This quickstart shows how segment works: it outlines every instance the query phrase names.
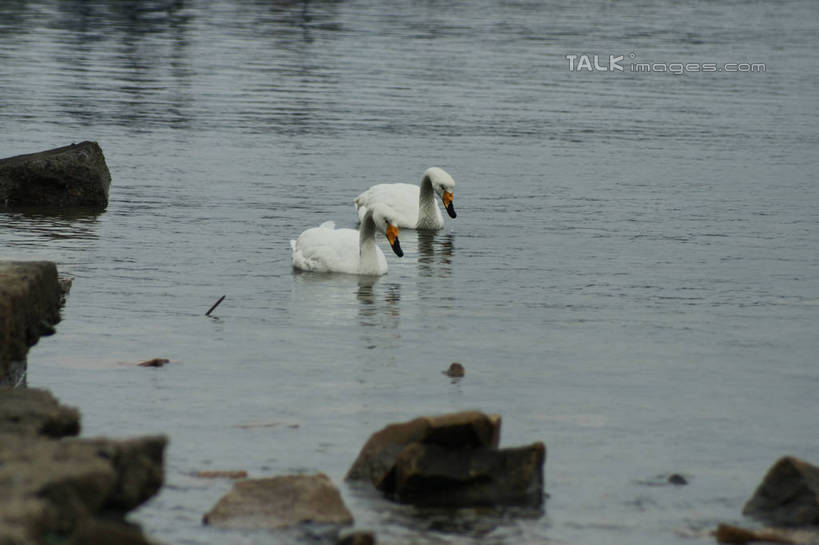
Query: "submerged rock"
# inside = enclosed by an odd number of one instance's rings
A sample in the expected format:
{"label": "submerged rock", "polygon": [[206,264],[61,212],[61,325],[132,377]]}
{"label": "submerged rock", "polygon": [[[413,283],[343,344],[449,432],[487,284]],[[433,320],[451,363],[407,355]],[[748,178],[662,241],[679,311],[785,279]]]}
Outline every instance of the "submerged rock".
{"label": "submerged rock", "polygon": [[248,474],[246,470],[202,470],[194,473],[193,476],[198,478],[213,479],[231,479],[231,480],[247,478]]}
{"label": "submerged rock", "polygon": [[422,417],[408,422],[390,425],[371,436],[348,472],[347,479],[368,481],[390,498],[415,505],[456,507],[513,505],[528,506],[540,506],[543,501],[543,466],[546,454],[545,444],[539,442],[528,446],[499,450],[500,416],[471,411],[432,417]]}
{"label": "submerged rock", "polygon": [[792,457],[783,457],[772,466],[753,495],[744,506],[742,513],[769,524],[779,526],[800,526],[819,525],[819,468],[805,461]]}
{"label": "submerged rock", "polygon": [[95,142],[86,141],[79,144],[75,144],[41,152],[0,159],[0,207],[87,207],[104,208],[107,204],[111,177],[101,147]]}
{"label": "submerged rock", "polygon": [[344,526],[353,524],[353,517],[342,501],[340,493],[325,474],[280,476],[271,478],[243,480],[235,483],[232,490],[224,496],[219,501],[203,518],[203,523],[226,528],[259,529],[281,529],[309,522],[322,525]]}
{"label": "submerged rock", "polygon": [[712,533],[719,543],[742,545],[749,543],[771,543],[795,545],[819,545],[819,530],[811,529],[803,530],[778,528],[749,529],[727,524],[720,524],[716,530]]}
{"label": "submerged rock", "polygon": [[376,541],[374,532],[366,531],[356,531],[339,537],[336,545],[375,545]]}

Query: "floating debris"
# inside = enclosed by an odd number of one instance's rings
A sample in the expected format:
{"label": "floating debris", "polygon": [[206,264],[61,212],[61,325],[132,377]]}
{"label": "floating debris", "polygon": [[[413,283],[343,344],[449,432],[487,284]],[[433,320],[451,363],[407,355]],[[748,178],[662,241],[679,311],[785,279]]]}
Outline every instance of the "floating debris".
{"label": "floating debris", "polygon": [[199,471],[194,474],[194,476],[199,478],[218,479],[222,478],[227,479],[240,479],[247,478],[248,474],[246,470],[212,470],[208,471]]}
{"label": "floating debris", "polygon": [[464,377],[465,373],[465,369],[463,365],[457,362],[453,362],[447,370],[442,372],[447,376],[453,378],[459,378]]}
{"label": "floating debris", "polygon": [[170,360],[165,358],[155,358],[153,359],[144,361],[136,364],[137,366],[148,367],[161,367],[170,362]]}

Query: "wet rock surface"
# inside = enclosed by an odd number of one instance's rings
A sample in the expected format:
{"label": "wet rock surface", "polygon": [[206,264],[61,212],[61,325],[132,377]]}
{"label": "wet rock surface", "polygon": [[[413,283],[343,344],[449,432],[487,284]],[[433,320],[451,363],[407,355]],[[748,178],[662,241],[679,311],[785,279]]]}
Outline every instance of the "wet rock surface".
{"label": "wet rock surface", "polygon": [[744,506],[743,513],[765,523],[777,526],[819,526],[819,467],[794,457],[783,457],[771,467],[751,498]]}
{"label": "wet rock surface", "polygon": [[55,208],[78,207],[105,208],[108,202],[108,194],[111,178],[102,150],[96,142],[86,141],[54,149],[35,153],[0,159],[0,207],[14,208],[31,207],[50,207]]}
{"label": "wet rock surface", "polygon": [[218,503],[204,516],[203,523],[225,528],[262,529],[282,529],[308,523],[316,525],[328,525],[336,527],[336,534],[340,527],[353,524],[353,517],[343,502],[339,491],[325,474],[291,475],[268,478],[243,480],[236,483],[231,491],[220,499]]}
{"label": "wet rock surface", "polygon": [[60,320],[59,309],[65,294],[58,278],[56,265],[51,262],[24,262],[0,261],[0,385],[20,386],[25,385],[26,365],[26,357],[29,347],[36,343],[40,336],[53,333],[53,326]]}
{"label": "wet rock surface", "polygon": [[166,439],[160,436],[122,440],[69,438],[79,431],[79,416],[76,410],[59,405],[49,393],[43,390],[1,388],[0,393],[0,523],[0,544],[70,543],[75,544],[110,543],[149,543],[138,528],[125,522],[125,515],[157,493],[163,482],[163,458]]}
{"label": "wet rock surface", "polygon": [[475,449],[462,449],[417,443],[408,446],[401,452],[390,475],[384,482],[383,491],[398,501],[423,506],[447,507],[508,505],[539,506],[543,500],[543,475],[542,470],[546,454],[544,444],[539,442],[528,446],[504,449],[479,448]]}
{"label": "wet rock surface", "polygon": [[413,443],[433,444],[463,448],[497,448],[499,443],[501,418],[496,415],[489,415],[476,411],[467,411],[438,416],[420,417],[407,422],[391,424],[371,436],[362,448],[357,458],[346,475],[345,480],[358,480],[369,481],[378,488],[393,468],[398,457],[405,447]]}
{"label": "wet rock surface", "polygon": [[474,411],[470,411],[431,417],[421,417],[408,422],[390,425],[372,435],[351,467],[345,479],[369,481],[391,499],[421,506],[441,506],[450,507],[518,505],[531,507],[540,506],[543,501],[543,466],[546,455],[545,445],[540,442],[517,448],[498,449],[501,417]]}

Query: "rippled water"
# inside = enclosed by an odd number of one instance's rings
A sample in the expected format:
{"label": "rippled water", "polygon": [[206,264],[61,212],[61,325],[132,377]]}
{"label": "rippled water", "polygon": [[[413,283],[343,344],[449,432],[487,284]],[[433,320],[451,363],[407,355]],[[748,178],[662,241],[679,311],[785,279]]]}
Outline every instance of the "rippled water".
{"label": "rippled water", "polygon": [[[201,517],[231,485],[190,477],[203,469],[246,469],[253,476],[323,470],[338,484],[369,433],[389,422],[469,407],[502,414],[504,446],[545,440],[548,501],[542,515],[442,518],[395,506],[342,485],[359,527],[374,529],[383,543],[548,542],[575,544],[712,543],[706,532],[720,521],[741,522],[740,510],[770,463],[785,453],[819,462],[816,359],[819,316],[819,153],[818,4],[811,2],[428,2],[16,1],[0,3],[0,157],[31,152],[89,139],[102,144],[113,179],[109,206],[103,214],[0,213],[0,258],[54,260],[75,282],[57,332],[30,352],[28,380],[82,409],[85,435],[169,434],[166,488],[132,517],[166,543],[268,543],[277,536],[220,532],[200,525]],[[446,168],[456,180],[455,207],[460,215],[436,235],[401,231],[404,259],[389,254],[390,272],[379,280],[292,273],[288,240],[328,219],[354,227],[353,196],[375,182],[415,182],[432,164]],[[567,55],[624,56],[624,63],[764,63],[764,73],[570,72]],[[439,373],[454,360],[466,365],[466,378],[454,383]],[[169,357],[174,364],[155,370],[124,365],[153,357]],[[688,477],[688,487],[652,486],[673,471]],[[223,294],[227,296],[210,320],[202,314]]]}

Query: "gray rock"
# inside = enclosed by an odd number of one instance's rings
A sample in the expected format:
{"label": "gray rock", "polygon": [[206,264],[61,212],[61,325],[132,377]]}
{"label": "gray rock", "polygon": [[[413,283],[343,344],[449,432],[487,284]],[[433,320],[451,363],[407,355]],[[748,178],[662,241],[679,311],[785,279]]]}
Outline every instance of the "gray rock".
{"label": "gray rock", "polygon": [[489,415],[476,411],[466,411],[431,417],[420,417],[407,422],[392,424],[373,434],[365,444],[347,474],[344,480],[361,480],[368,481],[378,488],[382,487],[382,481],[392,469],[399,455],[407,445],[414,443],[431,444],[463,448],[496,448],[499,444],[501,420],[499,415]]}
{"label": "gray rock", "polygon": [[783,457],[771,467],[754,493],[743,508],[743,514],[775,526],[819,526],[819,468],[805,461],[792,457]]}
{"label": "gray rock", "polygon": [[80,430],[80,416],[77,409],[60,405],[52,395],[46,390],[22,388],[16,389],[0,386],[0,434],[5,433],[30,436],[42,436],[54,438],[78,435]]}
{"label": "gray rock", "polygon": [[315,475],[294,475],[238,481],[230,492],[221,498],[217,504],[203,518],[203,523],[226,528],[261,529],[280,529],[309,523],[343,526],[353,524],[353,517],[342,501],[340,493],[325,474]]}
{"label": "gray rock", "polygon": [[546,454],[545,444],[538,442],[528,446],[505,449],[464,449],[417,443],[407,446],[400,454],[390,475],[384,482],[383,491],[401,502],[422,506],[450,507],[501,506],[511,505],[533,507],[541,507],[543,500],[543,466]]}
{"label": "gray rock", "polygon": [[108,194],[111,178],[102,150],[96,142],[85,141],[81,143],[31,154],[17,156],[0,160],[0,207],[51,207],[55,208],[76,207],[104,208],[108,202]]}
{"label": "gray rock", "polygon": [[[124,520],[125,512],[144,502],[160,488],[162,471],[162,454],[166,441],[165,437],[149,437],[122,442],[108,439],[70,439],[54,440],[28,435],[2,434],[0,438],[0,517],[0,543],[33,544],[59,542],[86,543],[108,543],[109,529],[116,528],[137,540],[140,534],[130,531]],[[95,534],[94,528],[104,533]]]}
{"label": "gray rock", "polygon": [[423,506],[469,507],[476,506],[502,506],[515,505],[538,508],[543,502],[543,466],[546,454],[545,444],[539,442],[519,448],[498,449],[501,420],[499,416],[472,411],[429,417],[421,417],[408,422],[392,424],[373,434],[365,444],[346,476],[348,480],[368,481],[390,498],[402,502]]}
{"label": "gray rock", "polygon": [[64,294],[59,281],[55,263],[44,262],[0,262],[0,385],[20,386],[25,385],[26,357],[29,347],[36,343],[42,334],[53,332],[53,325],[60,320],[59,311]]}

